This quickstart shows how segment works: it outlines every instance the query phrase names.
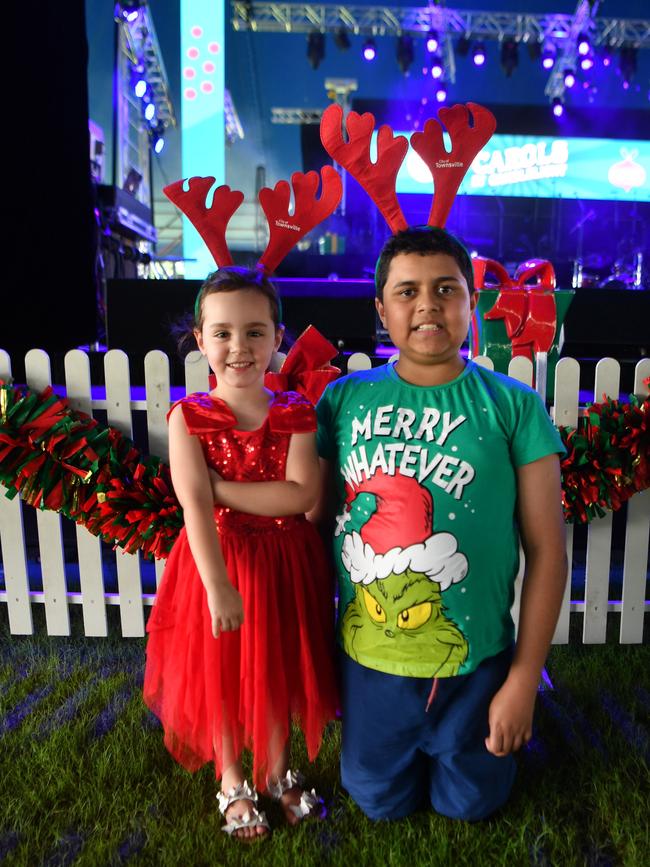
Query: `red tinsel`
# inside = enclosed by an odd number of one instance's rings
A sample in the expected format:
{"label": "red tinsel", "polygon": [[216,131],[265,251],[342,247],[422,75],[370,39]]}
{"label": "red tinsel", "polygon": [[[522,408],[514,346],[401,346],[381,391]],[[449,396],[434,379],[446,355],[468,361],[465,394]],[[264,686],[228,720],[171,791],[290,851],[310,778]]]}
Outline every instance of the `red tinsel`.
{"label": "red tinsel", "polygon": [[617,510],[635,493],[650,487],[650,396],[642,400],[632,394],[628,403],[606,398],[603,403],[596,403],[589,407],[585,418],[581,419],[577,428],[559,427],[567,452],[566,457],[562,460],[563,502],[566,522],[585,523],[597,516],[603,516],[606,510]]}
{"label": "red tinsel", "polygon": [[17,388],[0,381],[0,482],[8,488],[7,496],[14,497],[18,491],[25,501],[38,508],[59,511],[108,543],[122,547],[130,554],[140,549],[145,555],[160,558],[167,556],[182,525],[182,511],[173,491],[169,469],[159,458],[142,456],[132,441],[112,427],[104,427],[86,414],[75,411],[49,387],[39,395],[26,388]]}

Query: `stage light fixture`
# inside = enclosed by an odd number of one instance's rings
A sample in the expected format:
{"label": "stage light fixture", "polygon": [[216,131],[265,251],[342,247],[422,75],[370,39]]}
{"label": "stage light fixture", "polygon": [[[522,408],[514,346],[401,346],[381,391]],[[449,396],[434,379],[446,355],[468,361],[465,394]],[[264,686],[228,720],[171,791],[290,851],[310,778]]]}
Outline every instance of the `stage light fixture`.
{"label": "stage light fixture", "polygon": [[146,105],[144,114],[146,120],[150,122],[154,119],[155,115],[155,105],[152,101]]}
{"label": "stage light fixture", "polygon": [[435,55],[431,61],[431,74],[434,79],[440,79],[444,72],[442,61],[439,55]]}
{"label": "stage light fixture", "polygon": [[485,46],[483,42],[477,42],[473,48],[472,57],[474,65],[480,67],[484,65],[486,60]]}
{"label": "stage light fixture", "polygon": [[308,34],[307,41],[307,57],[312,68],[316,70],[325,56],[325,35],[319,31],[315,30]]}
{"label": "stage light fixture", "polygon": [[439,45],[439,40],[438,33],[434,29],[430,29],[428,33],[426,40],[426,47],[428,52],[432,54],[438,51]]}
{"label": "stage light fixture", "polygon": [[456,55],[460,57],[465,57],[468,55],[470,46],[470,40],[466,36],[462,36],[457,39],[456,45]]}
{"label": "stage light fixture", "polygon": [[407,74],[414,59],[414,51],[413,40],[411,36],[407,34],[403,34],[398,37],[396,47],[396,57],[399,68],[404,75]]}
{"label": "stage light fixture", "polygon": [[136,97],[141,98],[144,96],[147,90],[147,82],[143,79],[139,79],[135,85],[134,90]]}
{"label": "stage light fixture", "polygon": [[366,61],[370,62],[374,60],[376,56],[376,46],[373,38],[368,38],[364,43],[362,51],[363,57]]}
{"label": "stage light fixture", "polygon": [[553,43],[547,40],[544,44],[542,49],[541,60],[543,68],[550,71],[553,67],[555,62],[557,51]]}
{"label": "stage light fixture", "polygon": [[531,61],[536,62],[540,58],[542,49],[540,42],[536,40],[532,40],[527,42],[527,46],[529,57]]}
{"label": "stage light fixture", "polygon": [[578,55],[582,57],[588,55],[591,49],[591,45],[589,37],[586,33],[581,33],[578,38],[577,47]]}
{"label": "stage light fixture", "polygon": [[570,68],[566,68],[564,71],[564,84],[567,89],[571,89],[575,86],[576,80],[576,76],[574,70]]}
{"label": "stage light fixture", "polygon": [[501,67],[507,78],[510,77],[518,64],[518,44],[513,38],[506,38],[501,45]]}
{"label": "stage light fixture", "polygon": [[564,113],[564,105],[562,99],[559,97],[554,97],[552,104],[552,109],[553,113],[556,118],[560,118]]}
{"label": "stage light fixture", "polygon": [[590,53],[581,58],[580,62],[580,66],[583,71],[588,71],[594,66],[594,62],[593,57]]}
{"label": "stage light fixture", "polygon": [[117,4],[116,13],[116,18],[119,16],[128,23],[133,23],[137,18],[142,4],[136,0],[136,2],[123,2]]}
{"label": "stage light fixture", "polygon": [[607,68],[611,66],[613,61],[613,52],[612,48],[609,44],[605,44],[602,49],[602,62],[603,66]]}
{"label": "stage light fixture", "polygon": [[334,32],[334,42],[337,48],[344,51],[348,50],[350,47],[350,40],[348,31],[343,25]]}
{"label": "stage light fixture", "polygon": [[637,48],[629,44],[625,44],[621,46],[619,54],[619,69],[623,79],[623,84],[626,89],[630,86],[632,80],[637,70]]}
{"label": "stage light fixture", "polygon": [[436,102],[441,103],[445,101],[447,97],[447,90],[445,85],[443,82],[439,82],[435,92]]}
{"label": "stage light fixture", "polygon": [[165,142],[163,136],[158,136],[155,140],[154,146],[154,150],[156,154],[160,154],[164,147]]}

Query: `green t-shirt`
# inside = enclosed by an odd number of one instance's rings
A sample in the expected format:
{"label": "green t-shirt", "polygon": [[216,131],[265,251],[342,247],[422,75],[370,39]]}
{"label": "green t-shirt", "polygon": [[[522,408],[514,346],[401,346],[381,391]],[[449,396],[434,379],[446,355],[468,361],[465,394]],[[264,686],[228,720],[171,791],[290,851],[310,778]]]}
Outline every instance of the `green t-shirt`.
{"label": "green t-shirt", "polygon": [[328,386],[317,407],[319,454],[332,463],[336,481],[337,517],[334,553],[339,582],[338,637],[345,651],[362,665],[388,673],[418,677],[449,676],[468,673],[513,642],[514,627],[510,612],[519,560],[519,540],[516,522],[516,468],[564,448],[539,396],[528,386],[469,362],[461,375],[449,383],[431,387],[415,386],[401,379],[391,364],[344,377]]}

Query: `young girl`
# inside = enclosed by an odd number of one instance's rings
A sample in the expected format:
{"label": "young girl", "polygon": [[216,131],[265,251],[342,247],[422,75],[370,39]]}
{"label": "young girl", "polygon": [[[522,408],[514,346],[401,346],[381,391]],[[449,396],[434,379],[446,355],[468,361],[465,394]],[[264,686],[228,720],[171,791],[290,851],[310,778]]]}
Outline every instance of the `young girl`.
{"label": "young girl", "polygon": [[282,339],[278,300],[272,284],[261,273],[231,267],[221,269],[209,277],[197,298],[194,335],[218,382],[209,394],[193,394],[176,403],[169,415],[170,466],[175,490],[184,511],[185,526],[170,555],[149,622],[144,700],[164,724],[165,744],[175,759],[192,772],[212,760],[222,788],[218,797],[227,832],[248,840],[269,833],[266,818],[257,808],[257,790],[246,783],[239,758],[244,747],[253,749],[253,783],[281,802],[288,823],[295,824],[320,807],[315,793],[302,790],[302,777],[288,768],[291,717],[300,721],[310,759],[317,755],[324,725],[336,715],[337,697],[333,664],[333,590],[320,537],[303,515],[316,501],[319,481],[314,409],[296,392],[272,393],[264,385],[264,375]]}

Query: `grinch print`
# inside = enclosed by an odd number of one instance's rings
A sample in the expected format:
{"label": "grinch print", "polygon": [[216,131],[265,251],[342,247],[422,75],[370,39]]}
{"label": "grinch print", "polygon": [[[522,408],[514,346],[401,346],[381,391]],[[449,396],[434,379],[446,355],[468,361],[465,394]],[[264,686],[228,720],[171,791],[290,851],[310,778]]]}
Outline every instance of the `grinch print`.
{"label": "grinch print", "polygon": [[[345,651],[357,661],[369,656],[391,668],[408,667],[425,657],[433,662],[432,676],[452,676],[458,673],[469,653],[469,644],[461,629],[447,616],[442,594],[452,585],[462,581],[468,573],[468,559],[459,551],[456,538],[449,532],[433,532],[433,502],[430,492],[414,478],[397,474],[392,476],[378,470],[356,487],[346,483],[347,496],[343,514],[337,517],[337,535],[344,534],[341,557],[352,584],[353,595],[343,613],[342,632]],[[366,519],[358,529],[347,530],[354,510]]]}

